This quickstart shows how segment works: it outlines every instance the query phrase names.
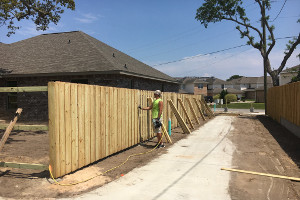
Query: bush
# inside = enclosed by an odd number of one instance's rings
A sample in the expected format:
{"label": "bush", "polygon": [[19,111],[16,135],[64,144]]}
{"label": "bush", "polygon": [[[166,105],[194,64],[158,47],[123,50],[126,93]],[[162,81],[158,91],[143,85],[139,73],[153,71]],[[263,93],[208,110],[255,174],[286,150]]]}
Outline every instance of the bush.
{"label": "bush", "polygon": [[233,102],[237,101],[237,96],[234,94],[227,94],[225,97],[225,103],[227,99],[227,103]]}
{"label": "bush", "polygon": [[228,93],[227,90],[222,90],[220,94],[220,99],[223,99],[223,102],[225,102],[225,97]]}
{"label": "bush", "polygon": [[218,94],[214,96],[213,97],[214,100],[219,99],[220,99],[220,94]]}

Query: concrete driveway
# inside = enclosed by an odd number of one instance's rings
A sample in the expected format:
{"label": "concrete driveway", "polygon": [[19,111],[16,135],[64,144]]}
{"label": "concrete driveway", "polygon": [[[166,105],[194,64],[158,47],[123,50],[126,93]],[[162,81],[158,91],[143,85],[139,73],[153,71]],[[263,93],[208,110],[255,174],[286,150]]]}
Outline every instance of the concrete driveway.
{"label": "concrete driveway", "polygon": [[102,187],[90,192],[72,199],[106,199],[115,200],[119,199],[126,200],[150,200],[161,199],[165,200],[184,199],[200,199],[213,200],[220,199],[225,200],[230,198],[228,191],[230,176],[229,172],[220,170],[221,167],[231,167],[232,155],[235,148],[229,139],[227,139],[227,135],[233,128],[231,125],[234,118],[229,116],[217,116],[199,129],[191,133],[191,135],[175,144],[169,149],[167,153],[155,159],[145,166],[135,169],[121,178]]}

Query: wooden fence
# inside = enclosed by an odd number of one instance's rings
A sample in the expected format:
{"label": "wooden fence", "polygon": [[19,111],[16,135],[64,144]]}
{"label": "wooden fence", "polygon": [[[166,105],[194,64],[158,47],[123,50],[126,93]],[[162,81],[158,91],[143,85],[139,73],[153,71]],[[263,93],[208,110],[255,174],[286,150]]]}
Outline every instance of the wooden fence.
{"label": "wooden fence", "polygon": [[300,126],[300,82],[294,82],[296,83],[292,83],[277,87],[273,87],[268,90],[267,99],[267,115],[268,115],[275,120],[280,123],[281,119],[282,118],[283,118],[294,124],[298,126]]}
{"label": "wooden fence", "polygon": [[[69,83],[59,82],[49,82],[48,87],[49,121],[50,153],[50,162],[54,177],[59,177],[64,175],[91,163],[153,137],[151,118],[151,112],[139,110],[138,105],[144,107],[149,106],[149,97],[153,98],[153,92],[131,89]],[[163,114],[163,123],[166,125],[171,117],[173,129],[179,125],[167,102],[168,98],[172,100],[185,121],[187,120],[182,107],[178,105],[177,98],[182,99],[185,107],[189,116],[193,119],[192,111],[185,98],[189,98],[195,111],[198,111],[194,99],[192,98],[201,99],[201,95],[189,95],[165,92],[161,94],[164,103]],[[198,118],[200,118],[200,112],[196,112]]]}

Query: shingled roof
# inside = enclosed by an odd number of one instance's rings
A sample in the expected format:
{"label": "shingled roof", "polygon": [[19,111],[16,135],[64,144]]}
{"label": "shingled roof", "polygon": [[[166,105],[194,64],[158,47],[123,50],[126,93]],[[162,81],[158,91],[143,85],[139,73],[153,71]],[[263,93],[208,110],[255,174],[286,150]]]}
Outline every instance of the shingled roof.
{"label": "shingled roof", "polygon": [[176,83],[177,81],[173,78],[137,60],[80,31],[76,31],[72,32],[69,32],[46,34],[41,35],[14,43],[8,44],[0,43],[0,70],[8,73],[1,73],[5,76],[36,76],[76,74],[97,74],[106,73],[121,74],[141,77]]}
{"label": "shingled roof", "polygon": [[296,65],[296,66],[290,68],[286,68],[286,69],[281,72],[283,73],[291,73],[298,72],[300,69],[300,65]]}

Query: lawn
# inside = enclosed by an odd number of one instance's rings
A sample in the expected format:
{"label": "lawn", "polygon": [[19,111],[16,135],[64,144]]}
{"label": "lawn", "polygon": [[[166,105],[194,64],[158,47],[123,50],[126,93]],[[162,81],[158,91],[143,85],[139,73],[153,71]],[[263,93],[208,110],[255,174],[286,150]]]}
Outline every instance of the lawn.
{"label": "lawn", "polygon": [[[227,104],[228,109],[229,108],[234,109],[250,109],[251,105],[251,103],[230,103],[232,104]],[[256,109],[265,109],[265,104],[263,103],[252,103],[255,110]],[[226,106],[224,103],[221,107],[221,105],[217,105],[216,108],[222,108],[226,107]],[[209,106],[212,108],[215,106],[211,105]]]}

